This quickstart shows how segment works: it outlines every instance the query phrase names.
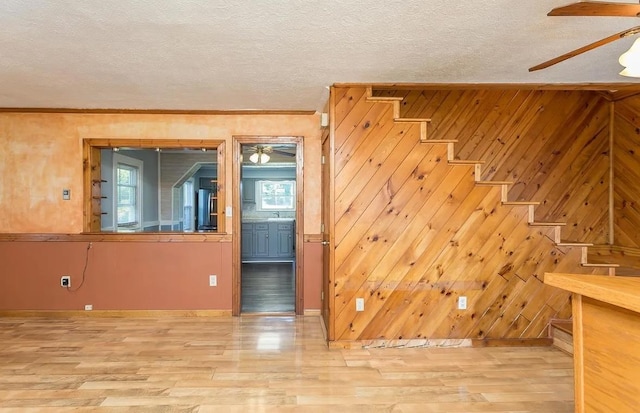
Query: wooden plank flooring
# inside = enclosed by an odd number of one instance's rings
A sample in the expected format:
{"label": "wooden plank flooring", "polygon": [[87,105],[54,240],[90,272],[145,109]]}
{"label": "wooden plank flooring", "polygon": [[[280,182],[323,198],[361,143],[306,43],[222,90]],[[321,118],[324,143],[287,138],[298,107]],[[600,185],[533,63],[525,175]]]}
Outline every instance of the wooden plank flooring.
{"label": "wooden plank flooring", "polygon": [[245,317],[236,318],[105,318],[89,317],[65,319],[31,318],[0,318],[0,412],[66,412],[75,411],[154,412],[392,412],[573,412],[573,385],[572,358],[553,348],[442,348],[329,350],[324,341],[319,317]]}

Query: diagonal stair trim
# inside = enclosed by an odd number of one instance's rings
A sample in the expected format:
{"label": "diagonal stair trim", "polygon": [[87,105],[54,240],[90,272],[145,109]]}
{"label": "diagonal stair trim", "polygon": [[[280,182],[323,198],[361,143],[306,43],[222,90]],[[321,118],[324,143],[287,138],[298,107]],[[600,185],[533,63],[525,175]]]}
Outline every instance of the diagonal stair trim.
{"label": "diagonal stair trim", "polygon": [[553,243],[558,247],[582,248],[580,266],[587,268],[608,268],[608,276],[615,276],[615,269],[621,265],[610,263],[588,263],[588,248],[594,244],[575,242],[561,241],[561,228],[568,224],[564,222],[549,222],[535,221],[535,208],[540,205],[540,201],[508,201],[509,188],[515,183],[511,181],[482,180],[482,166],[485,162],[481,160],[467,160],[455,159],[455,144],[458,140],[429,140],[427,134],[427,125],[432,122],[430,118],[402,118],[400,112],[400,105],[404,98],[400,97],[385,97],[373,95],[373,89],[370,85],[366,90],[365,99],[369,102],[393,104],[393,121],[401,123],[420,123],[420,143],[446,143],[448,147],[447,156],[448,164],[452,166],[474,166],[474,176],[475,184],[479,186],[501,186],[501,205],[516,207],[524,206],[528,208],[528,226],[533,227],[554,227],[554,233]]}

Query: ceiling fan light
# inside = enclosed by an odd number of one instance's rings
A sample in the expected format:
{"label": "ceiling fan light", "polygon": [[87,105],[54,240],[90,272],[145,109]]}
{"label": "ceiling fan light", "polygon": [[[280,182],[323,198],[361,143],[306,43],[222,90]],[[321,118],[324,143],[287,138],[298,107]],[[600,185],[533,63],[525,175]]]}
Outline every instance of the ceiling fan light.
{"label": "ceiling fan light", "polygon": [[636,67],[632,68],[631,67],[627,67],[619,73],[621,75],[626,77],[639,78],[640,78],[640,67]]}
{"label": "ceiling fan light", "polygon": [[249,160],[253,163],[258,163],[260,155],[256,152],[257,153],[253,153],[249,158]]}
{"label": "ceiling fan light", "polygon": [[268,154],[264,153],[261,153],[259,157],[259,163],[262,164],[268,163],[270,159],[270,157]]}
{"label": "ceiling fan light", "polygon": [[619,75],[630,77],[640,77],[640,39],[636,39],[635,41],[629,50],[621,55],[619,59],[619,63],[625,68]]}

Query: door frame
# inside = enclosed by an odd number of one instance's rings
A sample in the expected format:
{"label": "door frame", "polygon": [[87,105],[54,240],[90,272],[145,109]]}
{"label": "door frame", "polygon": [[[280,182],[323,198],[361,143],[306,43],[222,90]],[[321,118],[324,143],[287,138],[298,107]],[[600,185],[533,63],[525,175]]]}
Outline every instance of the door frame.
{"label": "door frame", "polygon": [[333,85],[330,89],[329,106],[329,127],[322,137],[322,153],[323,157],[321,193],[322,203],[322,223],[321,227],[322,235],[323,266],[322,271],[322,317],[328,343],[335,340],[335,223],[335,131],[336,127],[335,122],[336,115],[335,110],[335,90]]}
{"label": "door frame", "polygon": [[241,315],[241,267],[242,263],[241,252],[241,224],[242,195],[240,190],[242,158],[242,145],[296,144],[296,190],[295,259],[295,315],[304,315],[304,278],[303,274],[304,220],[304,178],[303,157],[304,149],[302,136],[285,136],[241,135],[233,136],[232,179],[232,208],[235,212],[232,217],[232,315],[237,316]]}

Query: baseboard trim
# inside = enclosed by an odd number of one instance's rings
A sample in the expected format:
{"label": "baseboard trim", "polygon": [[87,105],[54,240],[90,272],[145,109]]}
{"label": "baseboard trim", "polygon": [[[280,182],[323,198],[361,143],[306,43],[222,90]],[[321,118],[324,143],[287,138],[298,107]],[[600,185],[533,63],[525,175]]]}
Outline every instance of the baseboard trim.
{"label": "baseboard trim", "polygon": [[329,348],[336,349],[365,349],[388,348],[459,348],[472,346],[472,340],[468,339],[409,339],[387,340],[377,339],[375,340],[343,341],[329,341]]}
{"label": "baseboard trim", "polygon": [[528,338],[524,339],[472,339],[472,347],[541,347],[552,346],[553,342],[553,338]]}
{"label": "baseboard trim", "polygon": [[305,309],[304,312],[304,316],[320,316],[321,314],[321,310],[319,309]]}
{"label": "baseboard trim", "polygon": [[112,318],[151,318],[174,317],[231,317],[231,310],[93,310],[89,311],[77,310],[0,310],[0,317],[21,317],[25,318],[32,317],[59,318],[83,317]]}

